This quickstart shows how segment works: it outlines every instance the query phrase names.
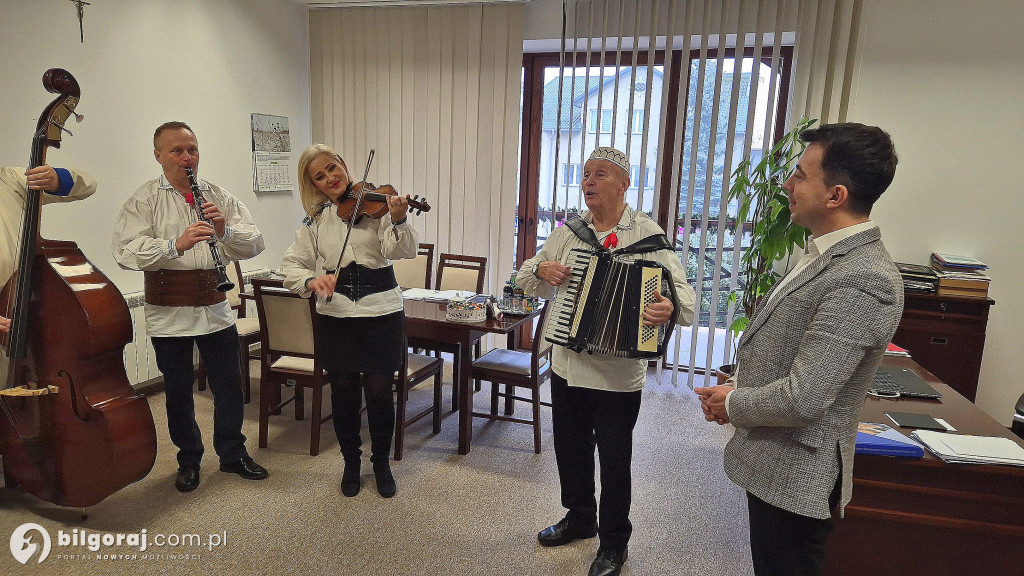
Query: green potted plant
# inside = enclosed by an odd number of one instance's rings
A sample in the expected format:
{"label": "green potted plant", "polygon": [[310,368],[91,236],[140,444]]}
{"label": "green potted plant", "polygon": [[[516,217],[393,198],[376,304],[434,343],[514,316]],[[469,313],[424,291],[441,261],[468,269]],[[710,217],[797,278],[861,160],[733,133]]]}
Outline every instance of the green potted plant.
{"label": "green potted plant", "polygon": [[[818,120],[803,118],[754,165],[749,158],[743,160],[732,173],[732,183],[728,195],[730,201],[738,201],[737,234],[741,234],[743,223],[749,220],[752,225],[749,248],[741,255],[738,276],[745,288],[732,291],[728,301],[730,305],[739,305],[736,316],[728,329],[735,341],[746,326],[757,303],[781,277],[774,267],[776,262],[791,257],[797,247],[803,249],[810,231],[792,222],[787,193],[781,185],[789,177],[804,147],[799,138],[799,134],[813,125]],[[719,367],[720,381],[725,381],[721,374],[733,374],[734,364]]]}

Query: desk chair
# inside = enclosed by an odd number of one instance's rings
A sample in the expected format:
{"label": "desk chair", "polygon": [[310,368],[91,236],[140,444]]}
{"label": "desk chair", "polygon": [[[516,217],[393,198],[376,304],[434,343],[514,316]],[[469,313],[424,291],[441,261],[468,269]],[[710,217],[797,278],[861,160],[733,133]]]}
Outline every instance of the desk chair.
{"label": "desk chair", "polygon": [[[515,350],[493,349],[473,362],[471,376],[478,380],[486,380],[491,382],[491,400],[490,413],[473,412],[471,416],[494,420],[499,420],[533,425],[534,431],[534,449],[537,454],[541,453],[540,405],[550,406],[550,403],[540,401],[540,386],[551,374],[551,352],[552,344],[543,338],[543,334],[549,313],[550,303],[547,303],[542,311],[534,333],[532,347],[529,353]],[[532,419],[517,418],[513,417],[515,400],[530,402],[532,406]],[[514,395],[515,387],[526,388],[532,392],[529,398]],[[498,397],[505,398],[505,410],[503,415],[498,414]],[[505,392],[499,392],[499,384],[505,384]]]}
{"label": "desk chair", "polygon": [[[402,367],[397,374],[396,388],[397,398],[394,452],[394,459],[397,461],[402,459],[404,444],[405,429],[427,415],[432,414],[433,434],[440,434],[441,422],[441,391],[443,359],[407,352],[409,347],[405,346],[407,353],[403,359]],[[433,388],[433,402],[431,406],[412,416],[407,416],[407,405],[410,389],[433,376]]]}
{"label": "desk chair", "polygon": [[434,244],[419,243],[417,257],[413,259],[402,259],[393,261],[394,270],[398,284],[403,290],[411,288],[424,288],[429,289],[431,285]]}
{"label": "desk chair", "polygon": [[487,258],[484,257],[442,253],[439,258],[436,285],[436,290],[463,290],[472,291],[478,294],[483,292]]}
{"label": "desk chair", "polygon": [[[461,290],[472,291],[479,294],[483,291],[487,257],[442,253],[439,258],[435,290]],[[457,346],[442,343],[417,341],[413,344],[418,348],[434,351],[438,355],[443,352],[453,354],[459,351]],[[452,400],[452,411],[458,411],[458,391],[456,385],[453,389]],[[465,351],[475,356],[480,357],[481,346],[478,341],[473,351]],[[458,366],[453,366],[454,382],[459,381]],[[480,390],[480,382],[476,381],[474,390]]]}
{"label": "desk chair", "polygon": [[[237,261],[225,267],[229,280],[236,286],[226,293],[230,307],[236,312],[236,327],[239,337],[239,363],[244,400],[247,405],[251,400],[251,378],[249,364],[250,357],[258,360],[259,356],[250,354],[250,345],[260,342],[260,323],[258,318],[247,317],[246,305],[239,295],[245,285],[240,265]],[[206,389],[206,372],[200,360],[197,376],[198,384],[198,390],[202,391]]]}
{"label": "desk chair", "polygon": [[[315,332],[316,326],[315,297],[303,298],[285,289],[253,283],[258,316],[260,321],[260,363],[261,369],[260,386],[259,447],[266,447],[270,414],[279,412],[288,403],[295,402],[295,420],[304,419],[304,388],[312,389],[310,433],[310,456],[319,454],[321,424],[332,419],[332,415],[321,417],[323,387],[329,383],[317,354]],[[289,380],[294,381],[294,395],[272,407],[272,402],[281,398],[281,388]]]}

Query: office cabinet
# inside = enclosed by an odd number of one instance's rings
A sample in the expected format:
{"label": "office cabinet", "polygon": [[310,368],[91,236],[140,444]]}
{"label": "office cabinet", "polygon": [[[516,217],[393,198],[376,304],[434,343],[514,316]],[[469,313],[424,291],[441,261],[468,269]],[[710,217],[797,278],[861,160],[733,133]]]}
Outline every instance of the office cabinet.
{"label": "office cabinet", "polygon": [[995,302],[988,298],[977,298],[906,292],[904,312],[892,343],[907,349],[914,360],[972,402],[975,400],[984,346],[989,309]]}

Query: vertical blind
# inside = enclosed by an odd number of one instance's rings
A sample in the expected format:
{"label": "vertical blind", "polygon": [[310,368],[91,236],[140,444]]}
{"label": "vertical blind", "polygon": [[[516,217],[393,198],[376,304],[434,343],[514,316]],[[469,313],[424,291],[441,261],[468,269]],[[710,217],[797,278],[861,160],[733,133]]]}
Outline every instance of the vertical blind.
{"label": "vertical blind", "polygon": [[[611,145],[626,151],[635,167],[636,207],[643,210],[647,193],[657,196],[649,203],[652,216],[675,227],[670,231],[686,267],[690,252],[696,252],[690,271],[700,307],[693,329],[675,329],[671,383],[675,386],[683,369],[691,388],[697,365],[713,369],[716,357],[728,362],[732,352],[730,338],[722,338],[735,312],[730,306],[722,326],[714,318],[730,290],[736,289],[743,224],[733,226],[734,241],[728,246],[726,218],[730,211],[727,200],[733,166],[756,151],[770,150],[773,135],[784,131],[802,116],[819,119],[821,123],[845,121],[850,97],[862,0],[564,0],[554,153],[555,165],[583,164],[589,152],[599,145]],[[554,169],[550,212],[567,212],[571,203],[582,209],[581,195],[571,198],[565,182]],[[653,88],[655,52],[662,53],[660,99],[653,103],[654,89],[635,90],[638,83]],[[793,81],[780,83],[782,53],[792,50]],[[597,122],[576,141],[570,134],[576,113],[584,125],[591,119]],[[754,55],[751,73],[744,80],[740,60],[747,49]],[[683,58],[677,87],[668,81],[673,59]],[[585,93],[594,82],[603,87],[595,97],[576,98],[581,82]],[[656,153],[654,183],[669,182],[669,186],[649,185],[646,167]],[[784,109],[785,126],[776,126],[775,103]],[[610,134],[604,129],[604,110],[612,109]],[[672,154],[660,154],[668,140],[676,144]],[[677,118],[671,134],[665,119]],[[621,92],[619,82],[629,82],[629,90]],[[629,124],[624,131],[616,129],[622,120]],[[667,206],[669,214],[658,214],[659,206]],[[622,74],[623,66],[632,67],[632,73]],[[700,312],[706,312],[708,319],[702,322]],[[640,138],[639,148],[631,141]]]}
{"label": "vertical blind", "polygon": [[377,184],[390,183],[402,194],[426,196],[432,207],[431,212],[413,217],[422,241],[435,244],[435,251],[488,257],[486,290],[491,290],[513,268],[512,254],[505,248],[513,243],[515,217],[517,154],[523,35],[523,4],[457,6],[342,8],[310,10],[312,130],[314,140],[334,146],[346,161],[354,175],[362,176],[369,149],[376,151],[368,180]]}

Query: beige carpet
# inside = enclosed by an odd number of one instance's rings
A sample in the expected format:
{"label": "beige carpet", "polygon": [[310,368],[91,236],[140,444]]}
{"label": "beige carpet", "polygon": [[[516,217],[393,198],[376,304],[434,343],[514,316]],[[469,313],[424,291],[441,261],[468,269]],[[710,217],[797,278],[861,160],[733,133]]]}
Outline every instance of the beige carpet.
{"label": "beige carpet", "polygon": [[[456,454],[456,414],[445,415],[441,434],[432,437],[428,418],[408,429],[405,459],[392,465],[400,491],[389,501],[377,495],[368,459],[368,437],[364,426],[364,488],[356,498],[344,498],[339,489],[342,462],[330,423],[322,427],[322,453],[315,458],[308,455],[308,420],[296,421],[288,414],[272,418],[269,448],[257,448],[257,385],[252,403],[245,408],[249,452],[272,473],[268,480],[253,483],[219,471],[212,447],[212,401],[208,391],[196,394],[199,420],[207,448],[199,489],[186,495],[174,490],[175,451],[167,436],[162,394],[150,397],[159,440],[157,462],[149,476],[89,509],[84,522],[79,511],[59,508],[12,490],[0,490],[0,574],[208,574],[457,575],[585,575],[596,551],[597,538],[554,549],[543,548],[536,543],[535,532],[563,517],[551,437],[550,410],[543,407],[543,453],[533,454],[531,429],[524,425],[476,420],[471,454]],[[729,430],[703,422],[696,397],[688,389],[656,384],[649,378],[634,439],[633,534],[623,575],[750,575],[744,494],[723,476],[721,455]],[[22,567],[6,547],[13,530],[27,521],[43,526],[54,541],[49,558],[38,565],[38,552]],[[91,551],[85,546],[58,546],[58,530],[70,535],[75,528],[88,534],[148,532],[149,550],[116,544]],[[156,536],[199,534],[203,544],[153,545]],[[430,391],[416,389],[409,400],[414,408],[429,403]],[[476,397],[477,407],[487,405],[487,383]],[[209,550],[209,534],[218,534],[223,542]],[[444,401],[450,406],[448,385]]]}

